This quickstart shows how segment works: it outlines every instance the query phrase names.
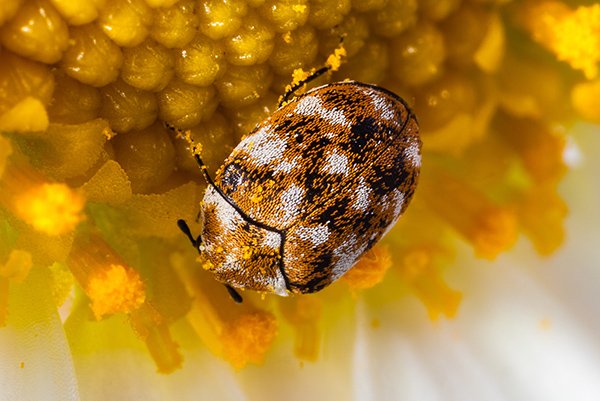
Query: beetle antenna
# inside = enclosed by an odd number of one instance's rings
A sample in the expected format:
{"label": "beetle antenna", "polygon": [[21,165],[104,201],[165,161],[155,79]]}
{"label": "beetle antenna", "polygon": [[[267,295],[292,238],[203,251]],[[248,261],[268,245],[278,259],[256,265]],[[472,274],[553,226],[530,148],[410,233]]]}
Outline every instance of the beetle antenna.
{"label": "beetle antenna", "polygon": [[[328,58],[324,66],[316,70],[314,70],[307,75],[301,68],[294,71],[294,77],[292,83],[286,87],[285,93],[279,98],[278,107],[283,106],[293,95],[296,91],[317,78],[330,71],[337,71],[342,63],[342,57],[346,57],[346,52],[343,46],[343,42],[345,35],[341,35],[339,45]],[[307,76],[302,77],[303,75]]]}

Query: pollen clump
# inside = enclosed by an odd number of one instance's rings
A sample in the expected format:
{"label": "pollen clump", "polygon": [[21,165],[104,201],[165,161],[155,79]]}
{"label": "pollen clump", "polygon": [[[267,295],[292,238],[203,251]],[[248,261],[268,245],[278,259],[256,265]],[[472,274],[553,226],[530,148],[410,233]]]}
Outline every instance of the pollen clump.
{"label": "pollen clump", "polygon": [[32,226],[38,231],[50,235],[60,235],[73,231],[78,224],[86,218],[82,211],[85,204],[85,199],[81,193],[70,188],[67,185],[59,183],[43,183],[43,184],[33,187],[15,197],[14,201],[15,203],[14,209],[17,216]]}
{"label": "pollen clump", "polygon": [[[184,347],[199,342],[237,368],[264,360],[277,334],[292,334],[296,356],[304,360],[318,359],[324,320],[357,298],[398,299],[396,287],[376,284],[383,280],[396,280],[423,303],[431,319],[454,317],[461,301],[460,288],[453,289],[444,281],[450,269],[464,269],[445,257],[458,237],[478,258],[493,259],[509,250],[522,233],[542,256],[557,251],[564,240],[568,207],[558,189],[569,168],[564,158],[569,143],[578,142],[569,129],[574,121],[599,123],[600,4],[577,5],[563,0],[496,1],[426,0],[1,0],[0,9],[0,325],[8,322],[12,281],[27,275],[28,269],[50,269],[49,279],[58,303],[73,295],[88,315],[103,319],[114,314],[125,314],[133,333],[143,342],[160,372],[171,372],[183,364]],[[191,247],[176,225],[178,219],[186,219],[195,237],[204,230],[199,205],[206,187],[202,172],[214,176],[237,143],[276,110],[282,94],[324,65],[331,69],[296,93],[335,81],[353,80],[379,85],[401,96],[417,116],[423,147],[423,165],[416,194],[397,227],[386,236],[387,247],[378,246],[337,284],[314,295],[283,298],[243,291],[244,304],[235,305],[215,276],[220,269]],[[261,206],[278,185],[264,185],[252,192],[256,207]],[[185,343],[171,332],[183,322],[193,340]],[[194,155],[202,157],[205,170],[201,172]],[[251,259],[254,244],[241,254]],[[225,246],[218,251],[226,258],[230,250]],[[399,274],[388,278],[389,269]],[[252,152],[262,145],[256,140]]]}
{"label": "pollen clump", "polygon": [[139,308],[144,302],[146,298],[145,287],[138,272],[128,266],[108,244],[98,237],[94,237],[92,241],[87,242],[81,239],[75,243],[74,247],[69,256],[67,263],[75,278],[83,288],[90,300],[90,306],[95,318],[99,320],[108,315],[119,313],[129,313]]}
{"label": "pollen clump", "polygon": [[223,344],[224,356],[235,368],[239,369],[250,363],[261,363],[264,358],[264,354],[269,347],[276,334],[276,323],[273,315],[261,313],[248,313],[240,316],[236,319],[231,321],[225,326],[221,336],[221,340]]}
{"label": "pollen clump", "polygon": [[343,278],[348,284],[351,289],[356,290],[368,289],[373,287],[383,280],[387,271],[392,265],[392,257],[386,246],[377,246],[362,257],[360,261],[345,274]]}

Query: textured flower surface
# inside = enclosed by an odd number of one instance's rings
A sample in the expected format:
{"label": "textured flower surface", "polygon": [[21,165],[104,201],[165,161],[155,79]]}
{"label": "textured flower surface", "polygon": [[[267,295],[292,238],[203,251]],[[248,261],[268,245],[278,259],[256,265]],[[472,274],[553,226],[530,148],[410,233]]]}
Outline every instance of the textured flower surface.
{"label": "textured flower surface", "polygon": [[[590,1],[508,0],[3,0],[0,4],[0,396],[0,400],[198,400],[340,399],[373,400],[597,400],[600,395],[599,294],[600,168],[596,155],[600,149],[600,77],[600,5]],[[215,282],[176,225],[178,217],[194,222],[205,186],[186,142],[166,125],[178,128],[203,147],[202,156],[213,173],[238,142],[276,108],[277,100],[294,76],[323,64],[342,39],[346,57],[338,71],[314,84],[350,79],[377,84],[403,96],[419,116],[423,145],[421,181],[409,210],[387,237],[340,280],[317,294],[284,298],[245,291],[243,305],[235,305],[219,283]]]}

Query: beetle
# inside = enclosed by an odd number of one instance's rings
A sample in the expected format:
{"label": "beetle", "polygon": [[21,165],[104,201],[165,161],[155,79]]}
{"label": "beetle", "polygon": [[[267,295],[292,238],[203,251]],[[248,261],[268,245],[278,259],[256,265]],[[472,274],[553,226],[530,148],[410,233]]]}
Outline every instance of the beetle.
{"label": "beetle", "polygon": [[[416,117],[404,100],[392,92],[378,86],[354,81],[343,81],[317,87],[287,101],[298,86],[291,88],[284,96],[279,108],[240,142],[218,170],[213,181],[197,151],[195,156],[208,184],[201,206],[202,233],[195,239],[185,221],[178,220],[179,227],[203,256],[205,268],[213,273],[216,279],[225,284],[235,302],[241,302],[241,297],[235,289],[249,289],[281,295],[311,293],[322,289],[343,275],[391,228],[406,208],[416,188],[421,164],[421,143]],[[318,71],[301,84],[318,75]]]}

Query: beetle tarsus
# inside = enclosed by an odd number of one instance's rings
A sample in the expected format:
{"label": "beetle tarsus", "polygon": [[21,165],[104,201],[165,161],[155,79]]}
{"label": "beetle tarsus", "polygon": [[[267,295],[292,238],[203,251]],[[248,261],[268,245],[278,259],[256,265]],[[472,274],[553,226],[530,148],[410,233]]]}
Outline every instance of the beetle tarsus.
{"label": "beetle tarsus", "polygon": [[234,288],[227,284],[224,284],[224,285],[232,299],[233,299],[233,301],[239,304],[243,302],[243,298],[242,297]]}

